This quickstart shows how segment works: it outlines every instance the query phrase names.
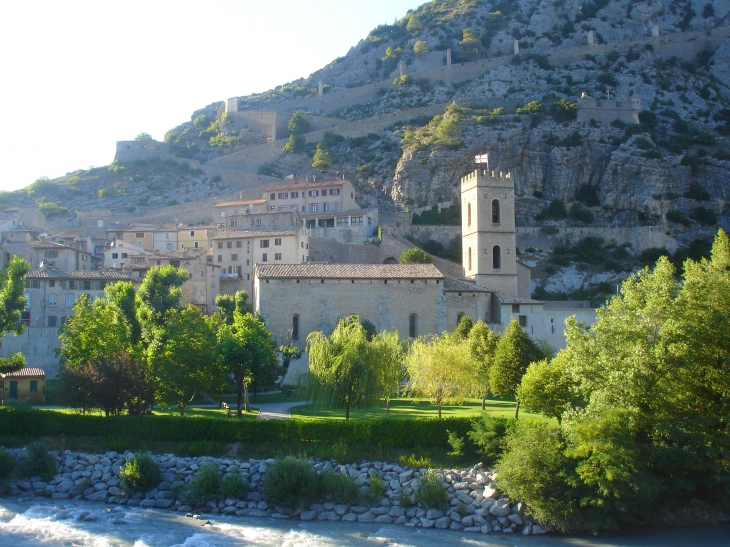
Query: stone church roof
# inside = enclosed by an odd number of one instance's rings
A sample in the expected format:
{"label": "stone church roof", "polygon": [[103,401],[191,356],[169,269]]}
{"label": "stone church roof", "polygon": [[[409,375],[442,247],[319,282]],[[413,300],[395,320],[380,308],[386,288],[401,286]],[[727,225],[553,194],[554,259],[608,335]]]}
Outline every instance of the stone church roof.
{"label": "stone church roof", "polygon": [[444,291],[453,292],[482,292],[491,293],[495,292],[494,290],[478,286],[473,282],[448,276],[445,276],[443,285]]}
{"label": "stone church roof", "polygon": [[256,264],[256,276],[260,278],[305,278],[356,279],[444,279],[443,275],[433,264],[414,264],[410,265],[396,264]]}

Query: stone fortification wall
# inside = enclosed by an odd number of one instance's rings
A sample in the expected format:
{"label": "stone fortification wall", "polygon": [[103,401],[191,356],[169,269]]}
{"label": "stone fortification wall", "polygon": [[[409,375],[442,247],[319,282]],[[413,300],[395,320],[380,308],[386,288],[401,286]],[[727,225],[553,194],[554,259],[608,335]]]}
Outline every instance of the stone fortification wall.
{"label": "stone fortification wall", "polygon": [[288,121],[282,114],[274,110],[245,110],[229,113],[236,126],[245,126],[254,131],[264,134],[272,140],[279,138],[286,133],[286,129]]}
{"label": "stone fortification wall", "polygon": [[376,234],[377,226],[361,225],[363,226],[342,226],[328,227],[310,228],[310,236],[334,240],[344,244],[357,243],[361,243],[365,240],[372,237]]}
{"label": "stone fortification wall", "polygon": [[117,141],[116,146],[115,161],[122,163],[130,163],[139,160],[147,161],[152,160],[173,160],[179,163],[187,163],[189,167],[195,169],[200,168],[200,161],[195,159],[181,158],[176,156],[169,151],[169,143],[152,140],[144,141]]}
{"label": "stone fortification wall", "polygon": [[609,227],[564,227],[558,228],[558,233],[554,235],[546,235],[541,233],[539,227],[517,227],[517,244],[521,247],[534,247],[544,249],[551,249],[562,239],[566,238],[575,243],[586,237],[602,237],[607,243],[613,240],[620,245],[628,242],[637,254],[649,248],[658,248],[665,247],[668,251],[673,252],[677,249],[677,242],[675,238],[667,234],[665,228],[658,226],[647,226],[642,227],[615,228]]}
{"label": "stone fortification wall", "polygon": [[[233,188],[246,193],[246,191],[259,186],[266,186],[275,182],[282,182],[279,178],[256,174],[255,172],[246,172],[238,170],[234,168],[227,168],[207,163],[200,167],[208,177],[213,177],[217,175],[221,177],[221,180]],[[256,193],[252,199],[261,197],[261,193]],[[281,143],[276,146],[282,147]]]}
{"label": "stone fortification wall", "polygon": [[429,225],[412,225],[409,230],[411,236],[424,243],[430,240],[436,241],[445,246],[450,245],[453,240],[461,237],[461,226]]}
{"label": "stone fortification wall", "polygon": [[0,350],[0,355],[7,356],[19,352],[25,357],[27,367],[37,367],[45,369],[47,379],[56,378],[59,371],[59,360],[54,351],[60,348],[60,342],[57,327],[28,327],[22,335],[7,334],[2,337],[2,346]]}

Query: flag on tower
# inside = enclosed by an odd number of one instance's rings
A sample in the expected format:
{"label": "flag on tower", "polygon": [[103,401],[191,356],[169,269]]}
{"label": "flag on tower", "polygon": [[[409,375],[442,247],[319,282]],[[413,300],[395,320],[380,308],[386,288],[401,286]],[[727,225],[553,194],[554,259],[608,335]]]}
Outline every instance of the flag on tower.
{"label": "flag on tower", "polygon": [[487,169],[489,169],[488,154],[482,154],[484,155],[479,155],[475,156],[475,162],[478,163],[486,163],[487,165]]}

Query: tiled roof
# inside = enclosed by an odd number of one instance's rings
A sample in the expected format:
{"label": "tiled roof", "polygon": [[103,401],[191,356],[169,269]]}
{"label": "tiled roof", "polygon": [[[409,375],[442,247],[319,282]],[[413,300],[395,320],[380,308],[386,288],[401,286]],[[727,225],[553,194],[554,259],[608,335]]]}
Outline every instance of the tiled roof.
{"label": "tiled roof", "polygon": [[490,293],[495,292],[490,289],[478,286],[473,282],[448,276],[444,276],[444,291],[453,292],[479,292]]}
{"label": "tiled roof", "polygon": [[37,269],[28,271],[25,278],[42,278],[65,279],[104,279],[131,280],[130,276],[125,274],[120,271],[108,270],[46,270]]}
{"label": "tiled roof", "polygon": [[404,265],[399,264],[257,264],[255,273],[260,278],[305,278],[358,279],[411,279],[415,278],[438,279],[444,279],[443,275],[431,264]]}
{"label": "tiled roof", "polygon": [[295,235],[296,231],[294,230],[272,230],[268,231],[264,230],[254,231],[228,231],[226,230],[213,237],[211,240],[240,238],[259,237],[269,237],[278,236]]}
{"label": "tiled roof", "polygon": [[268,189],[267,192],[270,192],[288,189],[309,188],[316,188],[334,186],[340,186],[350,181],[344,180],[334,180],[336,181],[316,182],[310,182],[298,183],[280,186],[273,186]]}
{"label": "tiled roof", "polygon": [[7,378],[16,378],[45,376],[45,371],[43,368],[33,367],[25,367],[19,371],[11,373],[4,374],[0,374],[0,377]]}
{"label": "tiled roof", "polygon": [[501,304],[543,304],[543,302],[538,300],[534,300],[530,298],[513,295],[496,290],[493,290],[494,294],[496,295],[499,300]]}
{"label": "tiled roof", "polygon": [[212,207],[237,206],[247,205],[254,204],[262,204],[267,201],[264,199],[260,199],[256,200],[246,200],[238,201],[224,202],[216,204]]}
{"label": "tiled roof", "polygon": [[206,254],[208,250],[200,248],[196,249],[169,250],[160,250],[149,254],[149,258],[197,258]]}

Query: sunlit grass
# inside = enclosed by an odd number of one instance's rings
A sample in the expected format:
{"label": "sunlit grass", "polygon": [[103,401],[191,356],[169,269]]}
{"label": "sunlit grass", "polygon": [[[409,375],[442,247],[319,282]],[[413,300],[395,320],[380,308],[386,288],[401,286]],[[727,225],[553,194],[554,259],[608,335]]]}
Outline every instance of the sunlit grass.
{"label": "sunlit grass", "polygon": [[[188,418],[204,417],[222,419],[228,419],[228,415],[226,410],[218,408],[202,407],[192,406],[186,408],[183,417]],[[175,408],[164,410],[160,408],[155,408],[152,413],[153,416],[180,416],[179,411]],[[72,414],[78,412],[74,409],[69,407],[44,407],[39,410],[58,412],[68,414]],[[256,419],[258,416],[258,409],[252,408],[250,412],[242,412],[242,418],[247,419]],[[99,411],[91,411],[89,415],[104,416],[103,412]]]}

